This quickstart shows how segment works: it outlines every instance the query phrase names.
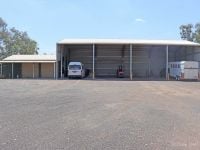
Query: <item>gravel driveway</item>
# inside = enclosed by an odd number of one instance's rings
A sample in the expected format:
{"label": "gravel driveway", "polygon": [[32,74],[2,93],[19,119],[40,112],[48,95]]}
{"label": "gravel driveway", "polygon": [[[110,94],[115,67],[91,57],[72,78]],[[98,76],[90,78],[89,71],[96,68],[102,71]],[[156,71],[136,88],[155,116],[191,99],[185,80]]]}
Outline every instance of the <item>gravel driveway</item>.
{"label": "gravel driveway", "polygon": [[118,150],[167,150],[200,150],[200,82],[154,81],[121,81],[75,80],[0,80],[0,149],[5,150],[13,149],[18,150],[61,150],[65,149],[76,150],[111,149]]}

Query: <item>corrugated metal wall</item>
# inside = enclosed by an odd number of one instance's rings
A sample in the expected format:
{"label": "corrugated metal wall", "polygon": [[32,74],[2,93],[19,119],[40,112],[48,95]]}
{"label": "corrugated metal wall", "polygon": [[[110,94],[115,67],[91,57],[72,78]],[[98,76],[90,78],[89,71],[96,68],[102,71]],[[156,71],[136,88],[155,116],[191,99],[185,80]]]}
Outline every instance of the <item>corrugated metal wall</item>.
{"label": "corrugated metal wall", "polygon": [[[95,76],[98,77],[116,77],[116,72],[120,64],[124,67],[125,77],[129,77],[130,73],[130,45],[102,45],[98,44],[100,45],[95,45]],[[165,69],[166,57],[166,47],[164,46],[148,46],[134,45],[133,48],[133,63],[132,67],[133,73],[133,77],[141,77],[145,78],[150,77],[160,77],[160,72]],[[67,69],[67,65],[69,61],[79,61],[86,65],[84,66],[92,71],[92,45],[69,45],[64,47],[63,54],[63,65],[66,67],[62,67],[66,69]]]}
{"label": "corrugated metal wall", "polygon": [[31,63],[22,63],[22,78],[33,78],[33,64]]}
{"label": "corrugated metal wall", "polygon": [[[10,63],[6,63],[2,65],[2,69],[3,75],[5,78],[12,78],[12,64]],[[21,74],[21,64],[19,63],[14,63],[13,66],[13,78],[20,78]],[[1,66],[0,68],[1,70]]]}
{"label": "corrugated metal wall", "polygon": [[[95,45],[95,76],[98,77],[102,76],[107,77],[111,77],[116,76],[116,71],[119,65],[122,65],[124,69],[126,77],[127,76],[129,76],[129,49],[130,48],[125,45]],[[82,62],[85,66],[85,68],[90,69],[90,72],[92,72],[93,58],[93,50],[92,45],[70,45],[66,46],[64,51],[63,54],[63,65],[65,65],[64,69],[67,69],[67,64],[71,61],[78,61]]]}
{"label": "corrugated metal wall", "polygon": [[[34,78],[53,78],[54,76],[54,64],[52,63],[36,63],[33,65],[33,63],[23,63],[22,66],[22,76],[20,77],[25,78],[33,78],[33,68],[34,66]],[[40,68],[39,66],[41,66],[41,70]]]}
{"label": "corrugated metal wall", "polygon": [[92,45],[71,45],[70,47],[66,48],[67,50],[65,51],[64,60],[65,60],[63,64],[64,64],[66,69],[67,69],[67,66],[70,61],[78,61],[82,62],[85,66],[87,68],[91,70],[92,68],[92,58],[93,60],[92,55],[93,57],[92,50]]}
{"label": "corrugated metal wall", "polygon": [[166,47],[162,46],[143,46],[139,45],[141,46],[134,46],[133,49],[133,77],[140,77],[147,78],[152,77],[159,78],[160,76],[161,71],[165,69],[166,65]]}
{"label": "corrugated metal wall", "polygon": [[133,46],[133,69],[132,67],[133,71],[133,77],[146,77],[148,75],[149,69],[149,51],[148,47],[137,46]]}
{"label": "corrugated metal wall", "polygon": [[120,64],[121,65],[122,65],[124,69],[125,74],[128,78],[129,74],[129,47],[125,45],[97,45],[96,47],[95,62],[95,66],[96,76],[102,76],[107,77],[111,76],[112,77],[116,77],[116,72]]}
{"label": "corrugated metal wall", "polygon": [[[117,68],[121,65],[123,66],[125,72],[125,76],[129,78],[130,72],[130,45],[109,45],[95,44],[95,77],[115,77]],[[166,62],[166,46],[140,45],[133,45],[133,63],[132,67],[133,73],[133,77],[139,77],[146,78],[153,77],[157,78],[161,77],[161,72],[165,74]],[[79,61],[86,65],[84,66],[92,71],[92,45],[68,45],[63,47],[63,63],[67,70],[67,65],[69,61]],[[200,61],[199,59],[200,52],[199,54],[200,49],[184,46],[169,46],[169,61],[192,60]]]}
{"label": "corrugated metal wall", "polygon": [[3,76],[6,78],[12,78],[12,64],[6,64],[8,63],[4,64],[3,65]]}
{"label": "corrugated metal wall", "polygon": [[14,69],[13,67],[13,70],[14,76],[12,77],[16,78],[20,78],[21,76],[22,69],[21,71],[22,68],[21,65],[22,67],[21,63],[17,63],[13,64]]}
{"label": "corrugated metal wall", "polygon": [[54,64],[52,63],[42,63],[41,66],[41,77],[44,78],[53,78],[54,76]]}
{"label": "corrugated metal wall", "polygon": [[157,78],[161,77],[161,74],[163,74],[163,78],[165,76],[166,68],[166,47],[164,46],[152,46],[150,49],[150,77]]}
{"label": "corrugated metal wall", "polygon": [[33,67],[34,67],[34,78],[39,78],[39,63],[36,63],[33,65],[33,63],[22,63],[22,68],[21,66],[22,74],[20,77],[23,78],[33,78]]}

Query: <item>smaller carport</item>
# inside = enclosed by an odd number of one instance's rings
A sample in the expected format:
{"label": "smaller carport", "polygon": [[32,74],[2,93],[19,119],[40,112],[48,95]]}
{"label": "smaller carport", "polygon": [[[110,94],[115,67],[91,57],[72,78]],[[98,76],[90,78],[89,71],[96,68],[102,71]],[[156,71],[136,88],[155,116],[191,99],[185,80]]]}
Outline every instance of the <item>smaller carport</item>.
{"label": "smaller carport", "polygon": [[0,61],[0,72],[1,78],[9,78],[13,79],[20,78],[31,78],[35,79],[40,78],[56,78],[56,56],[54,55],[12,55]]}

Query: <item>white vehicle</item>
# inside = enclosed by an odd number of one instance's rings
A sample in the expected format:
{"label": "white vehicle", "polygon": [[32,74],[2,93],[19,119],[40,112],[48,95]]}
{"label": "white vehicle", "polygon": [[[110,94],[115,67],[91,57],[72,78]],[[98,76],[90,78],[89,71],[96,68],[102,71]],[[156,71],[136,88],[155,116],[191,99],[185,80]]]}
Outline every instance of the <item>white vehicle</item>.
{"label": "white vehicle", "polygon": [[77,77],[84,78],[85,76],[85,72],[84,65],[80,62],[70,62],[68,66],[68,76],[69,78],[73,77]]}
{"label": "white vehicle", "polygon": [[175,78],[177,80],[182,80],[193,79],[198,80],[199,78],[199,66],[198,62],[194,61],[181,61],[177,62],[169,62],[169,76]]}

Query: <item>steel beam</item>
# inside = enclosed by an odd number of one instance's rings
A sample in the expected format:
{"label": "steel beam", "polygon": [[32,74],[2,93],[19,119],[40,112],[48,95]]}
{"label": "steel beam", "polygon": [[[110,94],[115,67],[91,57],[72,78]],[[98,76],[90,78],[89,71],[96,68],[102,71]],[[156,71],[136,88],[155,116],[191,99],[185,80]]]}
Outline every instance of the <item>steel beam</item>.
{"label": "steel beam", "polygon": [[1,62],[1,77],[3,74],[3,64]]}
{"label": "steel beam", "polygon": [[60,49],[61,62],[61,69],[60,67],[61,71],[61,80],[63,78],[62,69],[63,64],[62,57],[62,49]]}
{"label": "steel beam", "polygon": [[130,80],[134,79],[133,78],[132,65],[133,67],[133,59],[132,61],[133,57],[133,47],[131,43],[130,46]]}
{"label": "steel beam", "polygon": [[54,62],[54,79],[56,79],[56,62]]}
{"label": "steel beam", "polygon": [[56,66],[57,64],[56,69],[56,80],[58,77],[59,73],[58,69],[59,71],[59,68],[58,63],[59,65],[58,60],[59,60],[58,58],[58,54],[59,50],[58,49],[59,47],[57,43],[56,48]]}
{"label": "steel beam", "polygon": [[166,80],[169,80],[169,76],[168,67],[168,59],[169,61],[168,55],[169,51],[168,53],[169,49],[169,46],[167,44],[166,49]]}
{"label": "steel beam", "polygon": [[93,73],[92,78],[95,79],[95,44],[93,44],[93,49],[92,47],[93,51]]}

